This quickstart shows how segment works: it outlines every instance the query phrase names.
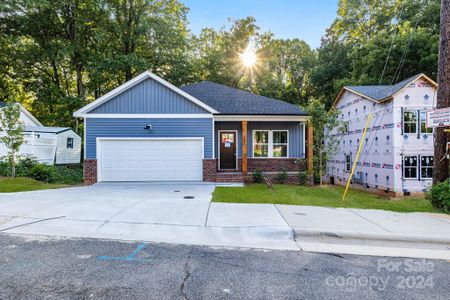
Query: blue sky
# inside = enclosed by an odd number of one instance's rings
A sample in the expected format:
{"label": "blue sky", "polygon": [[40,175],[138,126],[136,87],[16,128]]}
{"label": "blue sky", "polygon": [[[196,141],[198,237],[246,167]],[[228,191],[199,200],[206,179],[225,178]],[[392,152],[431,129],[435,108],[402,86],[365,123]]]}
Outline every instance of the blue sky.
{"label": "blue sky", "polygon": [[210,27],[218,29],[227,22],[227,17],[238,18],[243,18],[247,16],[253,16],[263,32],[269,30],[274,33],[276,38],[297,38],[305,40],[311,47],[316,48],[320,45],[320,39],[324,34],[326,29],[332,22],[336,15],[338,0],[226,0],[179,0],[191,9],[188,14],[189,26],[193,33],[198,34],[203,27]]}

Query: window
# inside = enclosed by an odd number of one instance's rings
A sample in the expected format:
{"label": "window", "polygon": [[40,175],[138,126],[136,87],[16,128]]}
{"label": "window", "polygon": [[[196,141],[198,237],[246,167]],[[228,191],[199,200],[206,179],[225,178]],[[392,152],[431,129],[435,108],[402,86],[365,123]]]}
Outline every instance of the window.
{"label": "window", "polygon": [[254,137],[253,156],[256,157],[268,157],[269,155],[269,131],[255,131],[254,133]]}
{"label": "window", "polygon": [[417,178],[417,169],[418,165],[417,156],[405,156],[403,160],[403,174],[404,178],[410,178],[414,179]]}
{"label": "window", "polygon": [[345,167],[345,171],[350,172],[351,170],[351,155],[346,155],[345,158],[345,163],[346,161]]}
{"label": "window", "polygon": [[421,178],[432,178],[433,176],[433,156],[421,156],[420,159]]}
{"label": "window", "polygon": [[417,112],[415,111],[404,111],[403,114],[403,127],[404,133],[416,133],[417,131]]}
{"label": "window", "polygon": [[267,130],[265,131],[254,131],[253,138],[253,157],[288,157],[288,131],[285,130],[281,131],[276,130],[272,131]]}
{"label": "window", "polygon": [[433,133],[433,129],[431,128],[427,128],[426,125],[426,113],[425,111],[421,111],[420,114],[420,132],[423,134],[431,134]]}
{"label": "window", "polygon": [[273,139],[272,156],[275,157],[287,157],[288,147],[288,132],[286,131],[273,131]]}
{"label": "window", "polygon": [[69,137],[68,139],[67,137],[67,149],[73,149],[73,147],[74,139]]}

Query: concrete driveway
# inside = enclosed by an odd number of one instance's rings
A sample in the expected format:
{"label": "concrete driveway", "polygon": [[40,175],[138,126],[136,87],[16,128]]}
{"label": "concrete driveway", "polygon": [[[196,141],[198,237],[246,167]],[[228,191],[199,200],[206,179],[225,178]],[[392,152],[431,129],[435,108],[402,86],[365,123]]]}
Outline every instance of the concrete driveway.
{"label": "concrete driveway", "polygon": [[285,249],[298,249],[293,237],[293,232],[274,205],[211,203],[211,198],[216,184],[204,183],[175,183],[102,183],[91,186],[51,190],[4,194],[0,194],[0,232],[20,234],[46,235],[68,237],[106,238],[218,246],[228,246]]}
{"label": "concrete driveway", "polygon": [[204,225],[213,190],[215,186],[211,184],[194,184],[170,183],[166,184],[132,183],[103,183],[91,186],[52,190],[5,194],[0,194],[0,214],[2,215],[32,218],[49,218],[64,216],[66,220],[101,221],[165,224],[188,225]]}

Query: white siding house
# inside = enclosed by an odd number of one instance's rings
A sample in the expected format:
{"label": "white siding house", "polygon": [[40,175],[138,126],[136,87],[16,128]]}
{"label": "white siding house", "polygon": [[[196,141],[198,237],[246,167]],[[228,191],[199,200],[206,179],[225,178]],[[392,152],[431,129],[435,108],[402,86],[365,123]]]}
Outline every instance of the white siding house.
{"label": "white siding house", "polygon": [[[45,127],[22,106],[19,104],[21,110],[21,114],[20,118],[25,126],[24,134],[25,142],[21,147],[19,153],[20,156],[26,156],[34,159],[39,162],[47,164],[75,164],[80,163],[81,153],[81,137],[75,133],[72,129],[59,127]],[[0,142],[0,158],[6,156],[8,151],[6,147]],[[6,105],[5,103],[0,101],[0,108]]]}
{"label": "white siding house", "polygon": [[338,153],[328,161],[325,179],[332,183],[344,185],[347,181],[363,134],[363,130],[369,113],[373,113],[361,150],[352,180],[353,186],[386,193],[407,194],[427,191],[432,182],[433,160],[433,130],[425,127],[425,112],[435,107],[436,95],[436,83],[422,73],[391,86],[350,86],[344,87],[334,103],[334,107],[340,111],[339,118],[348,124],[348,131],[339,137],[340,141]]}

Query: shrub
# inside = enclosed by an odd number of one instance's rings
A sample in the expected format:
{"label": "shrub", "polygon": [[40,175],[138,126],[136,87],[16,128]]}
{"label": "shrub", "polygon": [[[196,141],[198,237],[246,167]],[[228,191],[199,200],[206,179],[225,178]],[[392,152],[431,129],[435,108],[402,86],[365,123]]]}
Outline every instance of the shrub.
{"label": "shrub", "polygon": [[[28,177],[30,169],[38,163],[30,157],[22,157],[20,158],[19,158],[16,164],[16,176],[19,177]],[[0,161],[0,176],[11,176],[11,165],[7,158],[6,157],[1,160]]]}
{"label": "shrub", "polygon": [[56,176],[55,167],[43,164],[37,164],[31,168],[29,172],[29,177],[33,178],[33,179],[47,183],[51,183],[56,181]]}
{"label": "shrub", "polygon": [[83,181],[83,170],[81,166],[79,165],[75,165],[77,166],[69,166],[71,167],[63,166],[55,166],[55,182],[65,184],[74,184],[79,183]]}
{"label": "shrub", "polygon": [[282,170],[282,171],[278,173],[275,177],[275,179],[277,182],[282,184],[285,183],[288,178],[288,174],[286,170]]}
{"label": "shrub", "polygon": [[256,183],[263,183],[264,180],[262,172],[259,170],[255,170],[252,174],[253,181]]}
{"label": "shrub", "polygon": [[9,176],[10,172],[10,168],[8,163],[5,159],[1,159],[3,160],[0,160],[0,176]]}
{"label": "shrub", "polygon": [[307,176],[306,172],[299,171],[301,172],[298,173],[298,177],[299,185],[306,185],[307,181]]}
{"label": "shrub", "polygon": [[450,212],[450,179],[449,179],[445,181],[437,184],[432,187],[428,193],[427,192],[426,198],[431,201],[432,204],[435,209],[442,210],[446,212]]}
{"label": "shrub", "polygon": [[29,157],[22,157],[18,162],[16,166],[16,176],[19,177],[29,177],[31,169],[38,164],[36,161]]}

